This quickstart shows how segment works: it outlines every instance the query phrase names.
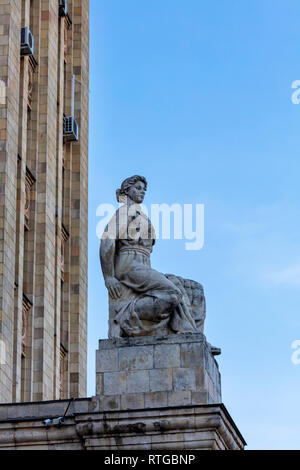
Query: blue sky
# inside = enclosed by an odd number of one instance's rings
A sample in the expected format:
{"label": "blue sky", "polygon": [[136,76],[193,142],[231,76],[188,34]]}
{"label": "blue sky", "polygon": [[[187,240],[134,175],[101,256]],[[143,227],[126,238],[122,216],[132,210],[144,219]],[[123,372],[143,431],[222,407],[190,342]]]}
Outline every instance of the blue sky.
{"label": "blue sky", "polygon": [[300,107],[292,103],[292,82],[300,78],[300,3],[295,0],[216,0],[212,2],[201,0],[150,0],[90,0],[90,149],[89,172],[89,278],[88,395],[94,395],[94,358],[98,340],[107,337],[108,308],[107,295],[99,265],[96,209],[100,203],[115,203],[115,191],[126,177],[136,174],[145,175],[149,183],[145,203],[205,204],[205,244],[201,251],[185,251],[185,240],[158,241],[152,256],[152,267],[163,272],[170,272],[199,281],[204,285],[207,302],[207,317],[205,331],[208,341],[223,349],[218,359],[222,378],[223,401],[247,441],[249,449],[299,449],[300,410],[299,406],[300,366],[291,363],[292,341],[300,339],[299,316],[300,294],[300,210],[299,206],[300,142]]}

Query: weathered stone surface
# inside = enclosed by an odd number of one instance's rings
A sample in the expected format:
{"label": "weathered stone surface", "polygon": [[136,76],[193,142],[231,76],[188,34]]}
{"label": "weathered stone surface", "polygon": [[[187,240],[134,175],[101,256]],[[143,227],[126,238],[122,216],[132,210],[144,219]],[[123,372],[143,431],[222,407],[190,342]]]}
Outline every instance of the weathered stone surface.
{"label": "weathered stone surface", "polygon": [[127,373],[127,393],[133,393],[148,392],[150,391],[149,372],[150,371],[146,371],[141,370],[137,371],[132,371]]}
{"label": "weathered stone surface", "polygon": [[200,404],[198,405],[205,403],[211,403],[213,402],[209,395],[209,393],[207,392],[192,391],[191,400],[193,404]]}
{"label": "weathered stone surface", "polygon": [[168,396],[167,392],[153,392],[149,393],[145,393],[145,408],[149,408],[164,407],[168,406]]}
{"label": "weathered stone surface", "polygon": [[199,343],[197,342],[193,342],[195,343],[190,343],[184,344],[184,342],[181,346],[181,366],[189,368],[190,367],[200,366],[200,365],[204,366],[204,358],[203,349]]}
{"label": "weathered stone surface", "polygon": [[126,374],[123,372],[106,372],[108,373],[104,373],[104,395],[111,395],[115,394],[126,393]]}
{"label": "weathered stone surface", "polygon": [[165,368],[180,367],[180,344],[161,344],[159,345],[155,345],[154,350],[154,362],[155,368]]}
{"label": "weathered stone surface", "polygon": [[103,373],[96,373],[96,395],[100,395],[104,393],[104,380]]}
{"label": "weathered stone surface", "polygon": [[190,405],[191,403],[191,391],[187,390],[183,391],[180,391],[168,392],[168,406],[183,406]]}
{"label": "weathered stone surface", "polygon": [[96,373],[98,372],[119,371],[118,354],[118,350],[116,349],[114,350],[100,350],[96,351]]}
{"label": "weathered stone surface", "polygon": [[203,366],[201,366],[195,368],[196,386],[197,390],[202,390],[200,391],[208,390],[208,374]]}
{"label": "weathered stone surface", "polygon": [[168,368],[170,369],[154,369],[150,371],[150,391],[153,392],[163,391],[167,391],[172,389],[172,369]]}
{"label": "weathered stone surface", "polygon": [[138,393],[134,394],[125,394],[121,396],[121,408],[122,410],[131,409],[141,409],[145,408],[145,395],[142,393]]}
{"label": "weathered stone surface", "polygon": [[193,391],[196,389],[195,370],[196,369],[190,368],[180,368],[176,369],[173,369],[173,390],[176,391],[188,390]]}
{"label": "weathered stone surface", "polygon": [[104,396],[100,397],[99,404],[99,410],[117,410],[121,408],[121,397],[118,395],[107,395],[109,396]]}
{"label": "weathered stone surface", "polygon": [[[152,369],[153,367],[153,346],[142,346],[138,347],[128,347],[122,348],[119,359],[119,370]],[[111,349],[107,351],[112,351]]]}

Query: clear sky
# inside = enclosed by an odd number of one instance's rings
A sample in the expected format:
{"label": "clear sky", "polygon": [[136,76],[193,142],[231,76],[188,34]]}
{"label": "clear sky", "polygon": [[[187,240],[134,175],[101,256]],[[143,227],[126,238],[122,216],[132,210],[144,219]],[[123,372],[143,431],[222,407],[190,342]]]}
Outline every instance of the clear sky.
{"label": "clear sky", "polygon": [[149,183],[145,203],[205,203],[205,244],[201,251],[186,251],[184,240],[158,240],[152,256],[152,266],[163,273],[169,272],[197,280],[204,285],[207,303],[206,335],[209,342],[223,349],[218,359],[222,378],[223,401],[247,441],[249,449],[300,449],[300,365],[291,363],[292,342],[300,338],[300,209],[299,205],[300,145],[300,106],[292,103],[292,82],[300,78],[300,5],[298,0],[150,0],[90,0],[91,41],[90,46],[90,146],[89,175],[89,278],[88,395],[95,394],[94,359],[98,339],[107,337],[108,309],[107,294],[99,265],[96,209],[100,203],[115,203],[115,191],[126,177],[136,174],[145,175]]}

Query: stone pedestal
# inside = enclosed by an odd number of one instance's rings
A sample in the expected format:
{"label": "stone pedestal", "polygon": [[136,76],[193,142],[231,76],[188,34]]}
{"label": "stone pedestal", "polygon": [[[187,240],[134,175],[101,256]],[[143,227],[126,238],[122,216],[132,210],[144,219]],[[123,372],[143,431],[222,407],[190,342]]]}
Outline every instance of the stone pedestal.
{"label": "stone pedestal", "polygon": [[[195,334],[182,334],[163,337],[147,337],[105,340],[101,340],[97,354],[97,387],[96,396],[84,399],[5,405],[0,405],[0,449],[63,450],[184,450],[204,449],[209,450],[244,449],[245,441],[225,407],[221,402],[221,388],[218,367],[211,348],[202,333]],[[59,424],[55,424],[55,420],[64,417]]]}
{"label": "stone pedestal", "polygon": [[99,348],[96,354],[96,395],[92,400],[95,412],[99,411],[105,414],[105,438],[102,434],[88,440],[89,448],[130,449],[162,449],[166,450],[195,449],[244,449],[245,442],[223,404],[221,397],[221,381],[218,365],[213,354],[215,350],[208,343],[202,333],[153,336],[105,340],[99,340]]}
{"label": "stone pedestal", "polygon": [[174,335],[103,340],[99,340],[99,349],[96,353],[96,394],[99,398],[101,409],[112,410],[148,409],[160,407],[167,407],[221,403],[221,381],[217,363],[212,353],[210,345],[206,342],[205,336],[200,333],[193,334],[178,334]]}

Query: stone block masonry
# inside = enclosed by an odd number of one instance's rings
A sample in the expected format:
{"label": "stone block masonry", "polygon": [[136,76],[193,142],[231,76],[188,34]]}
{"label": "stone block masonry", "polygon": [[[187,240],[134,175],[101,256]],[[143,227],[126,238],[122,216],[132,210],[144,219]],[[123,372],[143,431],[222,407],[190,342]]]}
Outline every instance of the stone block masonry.
{"label": "stone block masonry", "polygon": [[221,380],[218,365],[204,336],[200,333],[193,334],[179,334],[167,336],[163,336],[116,339],[99,341],[99,348],[96,353],[96,392],[102,408],[114,410],[125,410],[132,409],[221,403]]}
{"label": "stone block masonry", "polygon": [[[1,348],[5,350],[5,362],[0,364],[0,403],[53,399],[86,396],[87,295],[87,225],[88,203],[88,134],[89,112],[89,0],[68,0],[68,16],[60,17],[58,0],[0,0],[0,334]],[[63,116],[71,116],[72,110],[79,127],[79,141],[63,142]],[[29,27],[34,37],[34,52],[32,56],[20,56],[21,27]],[[71,88],[73,74],[76,84],[73,104]]]}

